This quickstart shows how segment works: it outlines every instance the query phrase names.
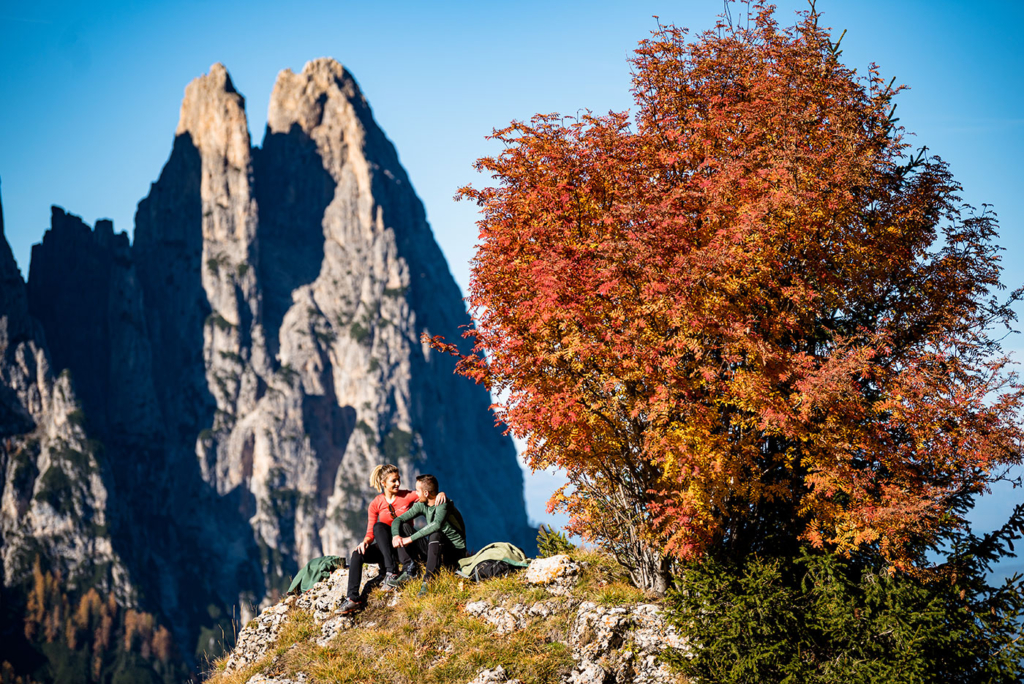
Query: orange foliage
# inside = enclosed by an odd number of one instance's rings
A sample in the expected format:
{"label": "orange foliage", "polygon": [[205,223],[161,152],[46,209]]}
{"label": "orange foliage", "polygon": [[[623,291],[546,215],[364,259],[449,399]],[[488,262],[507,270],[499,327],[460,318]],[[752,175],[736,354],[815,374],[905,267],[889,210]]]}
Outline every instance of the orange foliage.
{"label": "orange foliage", "polygon": [[4,661],[0,666],[0,684],[24,684],[23,678],[15,673],[13,666],[8,661]]}
{"label": "orange foliage", "polygon": [[33,582],[27,598],[27,602],[24,633],[28,639],[33,639],[42,627],[42,636],[48,643],[52,643],[60,632],[64,621],[63,616],[67,614],[67,598],[61,593],[62,581],[60,572],[52,573],[42,571],[40,559],[36,557],[33,567]]}
{"label": "orange foliage", "polygon": [[170,632],[162,626],[158,626],[153,615],[131,609],[122,612],[113,594],[108,594],[105,599],[95,588],[91,588],[80,597],[73,612],[68,596],[63,592],[63,584],[60,572],[43,571],[40,560],[37,556],[33,568],[32,587],[29,592],[24,622],[24,633],[29,640],[41,638],[50,643],[62,637],[72,651],[82,647],[91,648],[93,677],[98,679],[106,656],[112,654],[118,645],[117,634],[121,635],[124,650],[134,650],[147,659],[155,658],[167,664],[173,656],[173,640]]}
{"label": "orange foliage", "polygon": [[125,651],[138,650],[144,657],[148,658],[150,653],[150,643],[153,635],[154,619],[150,614],[129,609],[125,614],[124,623],[124,647]]}
{"label": "orange foliage", "polygon": [[169,661],[173,654],[173,643],[171,634],[164,626],[159,626],[154,630],[151,642],[152,651],[156,658],[165,663]]}
{"label": "orange foliage", "polygon": [[801,538],[847,551],[871,547],[901,569],[925,565],[927,548],[961,522],[966,505],[1020,456],[1022,435],[1017,425],[1023,394],[989,331],[1013,318],[1008,304],[993,296],[1001,288],[995,216],[960,205],[958,185],[938,157],[908,156],[908,145],[892,114],[895,89],[872,67],[863,79],[839,62],[837,47],[812,10],[790,29],[778,26],[771,7],[755,6],[748,27],[723,24],[694,38],[670,25],[640,44],[633,59],[636,120],[622,113],[568,119],[544,114],[493,132],[505,151],[476,163],[497,185],[459,190],[483,209],[469,295],[477,327],[466,334],[476,343],[471,356],[435,338],[434,348],[461,356],[458,371],[505,394],[496,416],[527,442],[526,458],[533,468],[561,467],[572,484],[551,502],[572,515],[572,530],[611,546],[647,587],[666,572],[661,552],[683,558],[707,552],[740,554]]}

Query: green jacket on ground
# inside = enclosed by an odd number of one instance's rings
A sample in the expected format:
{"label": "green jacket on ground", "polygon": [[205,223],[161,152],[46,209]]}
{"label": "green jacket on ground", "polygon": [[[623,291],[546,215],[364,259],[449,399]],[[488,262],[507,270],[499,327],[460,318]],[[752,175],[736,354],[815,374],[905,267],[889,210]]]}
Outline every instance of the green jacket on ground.
{"label": "green jacket on ground", "polygon": [[312,559],[299,571],[293,579],[287,593],[301,593],[309,589],[318,582],[327,578],[334,570],[343,566],[343,558],[336,556],[325,556]]}
{"label": "green jacket on ground", "polygon": [[426,526],[416,532],[409,538],[413,541],[428,536],[439,529],[457,549],[466,549],[465,525],[461,515],[452,500],[448,499],[445,503],[429,506],[421,501],[412,505],[406,512],[395,518],[392,524],[392,534],[394,538],[400,535],[400,526],[402,522],[411,521],[422,514],[426,520]]}
{"label": "green jacket on ground", "polygon": [[459,569],[458,574],[470,579],[474,570],[481,562],[489,560],[502,561],[516,567],[525,568],[529,563],[524,552],[513,544],[506,542],[496,542],[486,546],[474,555],[458,561]]}

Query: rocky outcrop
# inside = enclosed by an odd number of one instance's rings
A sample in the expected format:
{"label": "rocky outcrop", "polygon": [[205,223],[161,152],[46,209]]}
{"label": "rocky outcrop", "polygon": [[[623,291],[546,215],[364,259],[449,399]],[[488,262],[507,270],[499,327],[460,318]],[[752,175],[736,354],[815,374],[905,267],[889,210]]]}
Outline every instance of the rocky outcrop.
{"label": "rocky outcrop", "polygon": [[[108,526],[113,547],[133,572],[148,609],[170,624],[185,655],[193,653],[197,633],[220,628],[209,615],[209,606],[219,606],[222,613],[243,602],[248,606],[264,592],[256,556],[257,550],[244,517],[231,502],[210,492],[200,475],[194,452],[194,435],[170,429],[167,418],[196,408],[185,400],[162,405],[156,390],[167,376],[154,344],[139,273],[126,234],[114,234],[111,222],[100,220],[92,229],[78,217],[54,207],[50,228],[34,249],[27,287],[29,311],[46,332],[52,366],[66,370],[81,400],[76,422],[92,444],[101,445],[105,462],[104,483],[117,512]],[[201,364],[197,370],[184,367],[174,377],[203,376]]]}
{"label": "rocky outcrop", "polygon": [[[26,289],[5,241],[0,250],[0,434],[18,436],[3,453],[5,584],[27,572],[13,560],[34,540],[50,540],[54,556],[109,566],[107,584],[127,600],[134,595],[173,628],[182,653],[202,652],[236,606],[248,622],[253,606],[274,602],[295,572],[312,556],[345,555],[364,531],[370,469],[382,461],[398,464],[408,485],[418,472],[432,472],[468,522],[471,547],[502,539],[531,549],[535,532],[528,525],[514,446],[493,424],[488,392],[451,373],[454,365],[419,342],[423,333],[456,339],[470,319],[406,174],[352,76],[333,60],[322,59],[280,74],[273,91],[262,148],[252,148],[243,99],[220,64],[187,86],[170,158],[137,211],[133,245],[106,220],[91,226],[55,207],[49,230],[34,250]],[[39,495],[40,483],[70,487],[74,495]]]}
{"label": "rocky outcrop", "polygon": [[569,631],[569,641],[576,664],[566,681],[572,684],[610,684],[614,683],[663,684],[676,681],[677,677],[660,657],[668,649],[685,652],[687,648],[686,642],[667,621],[660,607],[650,604],[609,607],[586,601],[579,605]]}
{"label": "rocky outcrop", "polygon": [[[667,653],[686,654],[689,648],[687,640],[669,623],[662,607],[654,604],[601,605],[576,588],[581,566],[563,556],[555,561],[536,559],[518,578],[525,584],[546,589],[548,597],[525,602],[509,599],[507,586],[458,608],[467,617],[481,621],[499,641],[516,632],[532,631],[537,641],[564,643],[571,655],[572,663],[563,674],[548,681],[564,684],[672,684],[681,680],[666,662]],[[268,677],[263,671],[281,671],[279,635],[288,623],[310,615],[314,628],[309,639],[321,649],[321,657],[329,659],[334,645],[351,638],[359,640],[358,629],[378,630],[383,643],[389,638],[405,638],[387,633],[388,627],[378,624],[379,614],[339,615],[349,570],[340,569],[299,596],[291,596],[264,611],[241,630],[238,645],[227,660],[224,671],[228,674],[249,668],[254,672],[247,684],[308,680],[309,673],[288,667],[289,673]],[[469,684],[489,682],[515,682],[501,665],[482,668]],[[414,594],[393,593],[386,602],[387,610],[401,611]],[[460,644],[450,644],[448,653],[459,650]],[[408,609],[419,612],[422,606]]]}

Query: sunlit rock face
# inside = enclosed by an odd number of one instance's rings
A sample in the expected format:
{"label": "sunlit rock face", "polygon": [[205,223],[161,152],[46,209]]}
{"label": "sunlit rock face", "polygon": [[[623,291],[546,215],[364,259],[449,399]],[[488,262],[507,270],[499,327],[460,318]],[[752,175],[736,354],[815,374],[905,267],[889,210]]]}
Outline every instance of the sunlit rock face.
{"label": "sunlit rock face", "polygon": [[[259,547],[268,587],[278,586],[311,556],[344,553],[363,533],[370,469],[379,462],[396,462],[409,479],[417,472],[432,471],[473,523],[471,544],[506,538],[529,547],[532,538],[522,497],[522,479],[511,442],[493,427],[487,392],[453,375],[450,359],[433,356],[418,340],[422,331],[457,338],[460,326],[469,323],[462,300],[394,148],[377,126],[355,81],[335,60],[323,59],[308,63],[301,74],[282,71],[273,90],[262,149],[251,149],[242,100],[220,64],[188,86],[176,135],[181,172],[172,176],[166,171],[138,212],[135,256],[143,285],[148,318],[168,342],[153,342],[157,359],[169,354],[202,356],[201,366],[181,358],[156,385],[168,420],[191,444],[202,478],[218,495],[235,497]],[[182,252],[189,276],[169,288],[164,244]],[[498,484],[510,497],[496,505],[492,492]]]}
{"label": "sunlit rock face", "polygon": [[[370,470],[379,463],[396,463],[409,487],[416,473],[432,472],[467,520],[470,547],[504,539],[532,551],[535,532],[528,524],[514,446],[493,423],[488,392],[453,374],[453,360],[437,355],[419,341],[422,332],[455,340],[471,320],[396,152],[377,124],[354,79],[333,59],[309,62],[301,73],[282,71],[273,89],[262,147],[252,148],[243,101],[222,64],[187,86],[170,158],[137,210],[133,245],[106,220],[91,226],[55,207],[50,229],[33,254],[27,290],[8,251],[0,256],[0,364],[0,430],[30,445],[29,435],[48,435],[32,445],[31,467],[17,465],[11,451],[2,452],[7,476],[3,493],[5,579],[25,570],[7,566],[11,538],[63,534],[118,569],[112,581],[127,598],[136,586],[189,651],[216,611],[270,600],[308,559],[325,554],[345,555],[364,533]],[[59,522],[32,491],[53,462],[57,438],[84,456],[81,474],[68,473],[76,513],[95,522],[105,536]],[[101,464],[86,445],[102,449]]]}

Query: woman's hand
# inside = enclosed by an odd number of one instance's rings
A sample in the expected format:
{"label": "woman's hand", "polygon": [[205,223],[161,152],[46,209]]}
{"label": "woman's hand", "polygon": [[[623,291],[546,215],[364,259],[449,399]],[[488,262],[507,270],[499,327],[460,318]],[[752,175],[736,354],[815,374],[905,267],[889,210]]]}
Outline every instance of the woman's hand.
{"label": "woman's hand", "polygon": [[435,501],[435,505],[445,504],[447,498],[443,491],[437,494]]}
{"label": "woman's hand", "polygon": [[371,541],[364,539],[358,546],[353,549],[353,552],[358,552],[364,555]]}

